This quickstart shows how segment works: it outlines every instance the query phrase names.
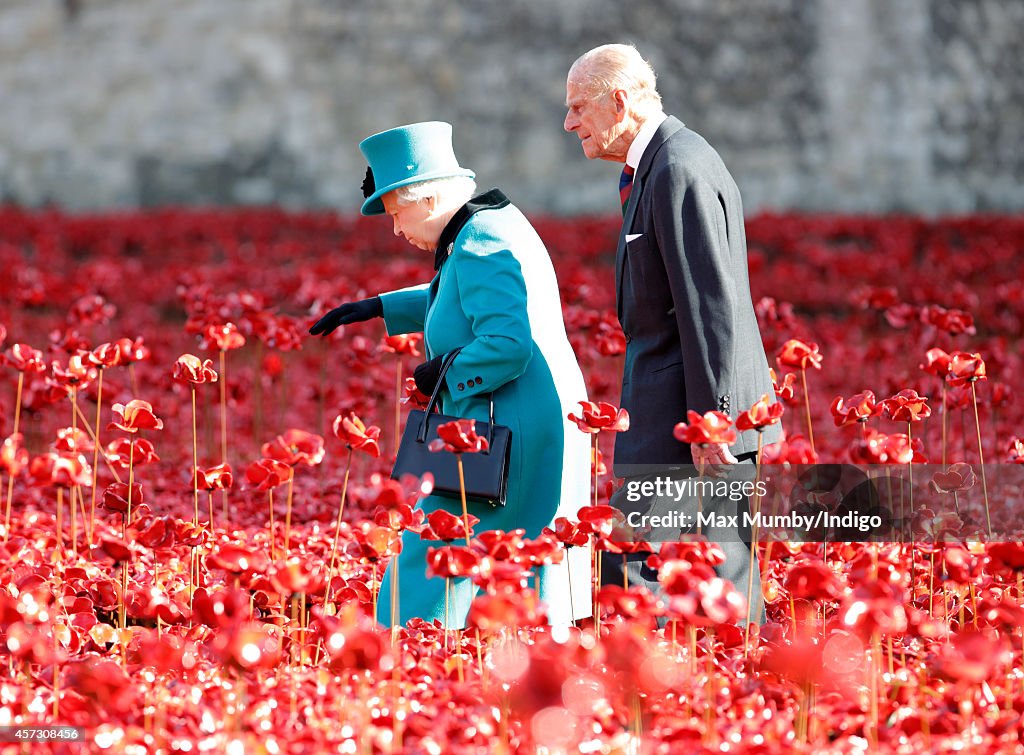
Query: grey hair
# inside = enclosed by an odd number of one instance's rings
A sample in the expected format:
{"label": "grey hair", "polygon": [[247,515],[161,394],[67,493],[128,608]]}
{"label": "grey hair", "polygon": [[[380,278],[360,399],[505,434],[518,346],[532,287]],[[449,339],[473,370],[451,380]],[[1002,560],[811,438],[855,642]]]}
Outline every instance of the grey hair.
{"label": "grey hair", "polygon": [[469,200],[476,191],[476,182],[468,176],[451,176],[443,178],[432,179],[403,186],[394,190],[396,201],[401,206],[412,204],[428,197],[443,197],[446,203],[449,200],[460,205]]}
{"label": "grey hair", "polygon": [[661,97],[656,88],[656,76],[652,66],[640,54],[634,46],[622,44],[607,44],[595,48],[585,53],[574,62],[569,71],[568,78],[579,80],[590,97],[598,97],[619,89],[625,90],[644,109],[661,109]]}

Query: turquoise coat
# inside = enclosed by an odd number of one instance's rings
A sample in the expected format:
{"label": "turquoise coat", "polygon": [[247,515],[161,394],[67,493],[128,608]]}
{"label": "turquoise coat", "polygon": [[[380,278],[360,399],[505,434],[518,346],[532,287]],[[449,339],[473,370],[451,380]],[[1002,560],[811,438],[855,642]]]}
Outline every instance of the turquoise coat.
{"label": "turquoise coat", "polygon": [[[587,397],[582,373],[566,335],[555,273],[545,246],[523,214],[496,189],[472,199],[450,222],[441,236],[438,271],[430,284],[381,294],[387,331],[391,335],[423,331],[428,359],[462,347],[447,373],[440,397],[444,414],[487,421],[487,394],[493,392],[496,422],[511,427],[512,445],[506,507],[494,509],[484,504],[470,504],[470,512],[481,520],[474,531],[525,529],[527,537],[535,537],[558,516],[574,517],[579,508],[587,504],[590,479],[589,438],[565,418]],[[444,579],[426,576],[426,548],[444,545],[406,532],[398,560],[400,623],[415,617],[445,621]],[[547,604],[550,623],[563,623],[590,614],[588,551],[573,547],[568,564],[540,568],[540,598]],[[448,627],[463,627],[476,588],[469,579],[453,580],[447,619]],[[378,621],[391,625],[391,582],[394,563],[389,567],[380,591]],[[430,495],[420,503],[427,514],[441,507],[461,516],[460,501]]]}

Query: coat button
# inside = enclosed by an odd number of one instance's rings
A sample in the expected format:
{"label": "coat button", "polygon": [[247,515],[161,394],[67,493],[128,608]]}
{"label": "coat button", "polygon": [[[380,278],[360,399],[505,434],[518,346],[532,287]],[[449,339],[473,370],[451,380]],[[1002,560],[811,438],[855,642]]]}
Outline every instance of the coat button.
{"label": "coat button", "polygon": [[465,385],[463,383],[459,383],[457,387],[461,391],[465,389]]}
{"label": "coat button", "polygon": [[482,384],[482,379],[479,375],[475,378],[477,386]]}
{"label": "coat button", "polygon": [[632,339],[632,338],[631,334],[627,332],[628,333],[624,333],[624,336],[626,343],[630,343]]}
{"label": "coat button", "polygon": [[476,384],[475,383],[473,379],[469,379],[466,384],[470,387],[472,387]]}

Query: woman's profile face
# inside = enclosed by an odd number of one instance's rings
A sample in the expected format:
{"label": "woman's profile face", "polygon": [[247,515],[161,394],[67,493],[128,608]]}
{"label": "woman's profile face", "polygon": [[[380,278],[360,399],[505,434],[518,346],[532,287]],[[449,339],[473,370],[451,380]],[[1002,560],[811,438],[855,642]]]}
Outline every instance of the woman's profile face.
{"label": "woman's profile face", "polygon": [[395,236],[403,237],[413,245],[425,251],[433,251],[436,247],[443,227],[440,214],[436,212],[436,197],[428,197],[409,204],[399,204],[395,190],[382,196],[382,200],[386,213],[393,220]]}

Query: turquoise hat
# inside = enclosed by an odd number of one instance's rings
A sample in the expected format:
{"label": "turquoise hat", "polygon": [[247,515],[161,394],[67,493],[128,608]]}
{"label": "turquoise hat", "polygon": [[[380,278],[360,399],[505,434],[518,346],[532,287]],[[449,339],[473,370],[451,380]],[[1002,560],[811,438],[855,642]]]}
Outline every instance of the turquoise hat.
{"label": "turquoise hat", "polygon": [[361,208],[362,215],[379,215],[385,212],[381,197],[391,191],[400,187],[429,180],[458,176],[475,177],[474,171],[460,167],[452,146],[452,125],[444,122],[433,121],[412,124],[387,130],[368,137],[358,144],[369,165],[373,180],[364,184],[364,194],[370,191]]}

